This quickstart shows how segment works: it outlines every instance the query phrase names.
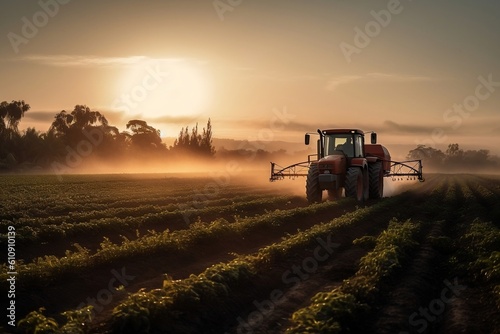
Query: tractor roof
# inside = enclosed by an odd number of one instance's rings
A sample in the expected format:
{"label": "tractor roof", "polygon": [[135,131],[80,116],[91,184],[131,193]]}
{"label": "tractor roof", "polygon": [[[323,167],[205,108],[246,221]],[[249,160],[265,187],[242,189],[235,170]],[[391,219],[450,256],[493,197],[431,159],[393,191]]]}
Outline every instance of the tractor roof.
{"label": "tractor roof", "polygon": [[364,132],[358,129],[330,129],[326,130],[323,130],[323,133],[326,134],[340,134],[355,133],[359,134],[364,135]]}

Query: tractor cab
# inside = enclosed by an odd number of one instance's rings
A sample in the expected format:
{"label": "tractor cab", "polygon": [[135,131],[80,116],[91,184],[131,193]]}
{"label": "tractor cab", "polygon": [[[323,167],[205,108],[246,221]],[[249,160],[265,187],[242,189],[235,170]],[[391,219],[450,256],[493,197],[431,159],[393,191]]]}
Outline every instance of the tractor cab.
{"label": "tractor cab", "polygon": [[348,158],[364,157],[364,137],[362,133],[358,133],[354,131],[346,133],[341,133],[337,132],[329,133],[328,132],[324,134],[324,150],[325,156],[336,154],[336,151],[340,151],[344,153]]}
{"label": "tractor cab", "polygon": [[[340,129],[335,129],[333,130],[328,130],[318,131],[320,137],[318,140],[318,160],[326,156],[335,155],[342,153],[348,158],[361,158],[365,157],[364,133],[360,130]],[[305,144],[309,146],[310,138],[310,133],[305,134]],[[372,133],[372,144],[375,144],[376,138],[376,134]]]}

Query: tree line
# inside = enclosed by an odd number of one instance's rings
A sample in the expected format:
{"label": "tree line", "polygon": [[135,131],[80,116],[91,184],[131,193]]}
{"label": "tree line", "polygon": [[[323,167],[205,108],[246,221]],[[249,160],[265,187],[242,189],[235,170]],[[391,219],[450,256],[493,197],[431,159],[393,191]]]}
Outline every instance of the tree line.
{"label": "tree line", "polygon": [[449,144],[445,152],[435,148],[423,145],[419,145],[414,149],[409,151],[407,158],[410,159],[422,159],[427,167],[443,171],[456,170],[471,170],[492,169],[498,166],[500,159],[496,156],[491,155],[489,151],[485,149],[473,150],[463,150],[458,143]]}
{"label": "tree line", "polygon": [[183,154],[188,154],[206,157],[214,157],[215,151],[212,140],[212,128],[210,118],[200,134],[197,125],[189,131],[188,127],[183,128],[172,146],[168,147],[162,141],[159,130],[150,125],[146,121],[137,119],[128,121],[125,131],[121,131],[115,126],[111,125],[102,113],[91,109],[85,105],[76,105],[72,111],[63,110],[56,114],[47,132],[41,132],[32,127],[20,132],[18,127],[21,120],[30,107],[25,101],[0,102],[0,170],[8,170],[36,168],[52,168],[62,165],[76,165],[79,159],[90,155],[101,160],[126,159],[166,158]]}
{"label": "tree line", "polygon": [[[111,125],[103,114],[84,105],[76,105],[72,111],[63,110],[56,114],[47,132],[39,132],[33,127],[20,132],[18,128],[20,122],[30,107],[25,101],[0,102],[0,171],[37,168],[59,170],[65,167],[76,167],[85,157],[92,156],[100,161],[113,163],[126,160],[144,161],[150,159],[166,160],[183,156],[214,157],[216,152],[212,138],[212,128],[210,117],[206,126],[200,132],[197,124],[190,129],[186,126],[182,128],[172,146],[168,147],[162,141],[159,130],[148,124],[145,120],[136,119],[128,121],[125,131],[121,131],[115,126]],[[445,152],[435,148],[421,145],[408,152],[407,159],[422,159],[425,166],[437,170],[454,170],[465,169],[472,170],[496,168],[499,164],[500,159],[484,149],[476,150],[463,150],[457,143],[449,144]],[[227,150],[222,147],[219,155],[221,159],[267,160],[290,156],[285,150],[270,152],[262,149],[242,147],[236,150]]]}

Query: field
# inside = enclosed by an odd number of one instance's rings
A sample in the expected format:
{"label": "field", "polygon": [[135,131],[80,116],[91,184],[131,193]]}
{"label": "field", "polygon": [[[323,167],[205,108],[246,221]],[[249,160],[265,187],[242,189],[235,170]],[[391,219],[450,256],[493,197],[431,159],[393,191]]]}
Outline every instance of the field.
{"label": "field", "polygon": [[[500,333],[500,178],[495,176],[428,174],[424,183],[405,183],[381,200],[360,204],[350,199],[308,205],[303,194],[291,190],[288,183],[268,183],[240,177],[193,177],[153,174],[148,175],[82,175],[66,176],[61,183],[54,176],[0,175],[1,248],[5,253],[1,276],[4,311],[3,331],[19,333],[243,333]],[[301,190],[305,180],[294,180]],[[13,313],[16,326],[10,326]]]}

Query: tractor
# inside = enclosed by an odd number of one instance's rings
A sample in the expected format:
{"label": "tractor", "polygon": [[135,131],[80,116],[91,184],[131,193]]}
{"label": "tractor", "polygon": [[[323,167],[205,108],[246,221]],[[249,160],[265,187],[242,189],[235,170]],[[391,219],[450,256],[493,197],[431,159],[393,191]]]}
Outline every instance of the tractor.
{"label": "tractor", "polygon": [[424,182],[421,160],[411,160],[399,162],[393,161],[386,147],[377,143],[377,136],[376,132],[370,132],[370,144],[365,144],[365,133],[357,129],[338,129],[322,130],[318,129],[316,133],[305,133],[305,144],[309,146],[311,134],[318,134],[317,147],[317,154],[309,155],[307,161],[301,162],[285,167],[281,167],[271,161],[271,174],[270,181],[280,180],[286,177],[306,176],[306,196],[309,203],[321,202],[325,189],[329,200],[333,200],[344,196],[354,198],[362,203],[369,198],[376,199],[382,198],[384,194],[384,177],[415,179]]}

